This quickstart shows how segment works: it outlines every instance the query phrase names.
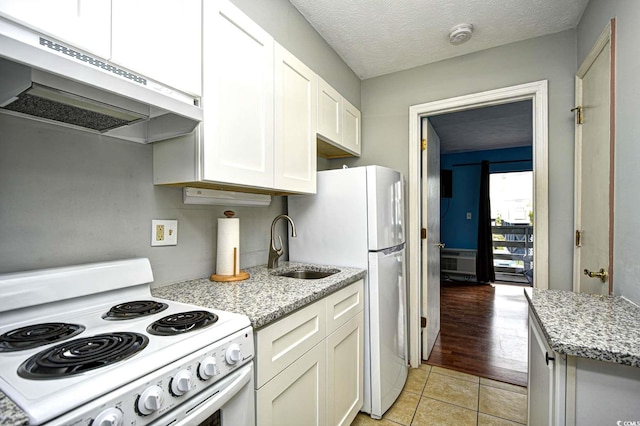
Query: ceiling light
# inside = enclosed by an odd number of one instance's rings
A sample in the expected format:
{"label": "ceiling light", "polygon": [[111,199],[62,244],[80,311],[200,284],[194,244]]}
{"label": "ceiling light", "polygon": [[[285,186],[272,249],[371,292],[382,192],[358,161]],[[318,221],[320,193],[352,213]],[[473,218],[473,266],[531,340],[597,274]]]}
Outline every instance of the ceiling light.
{"label": "ceiling light", "polygon": [[470,39],[474,28],[472,24],[458,24],[452,28],[449,36],[449,40],[451,44],[456,45],[462,44]]}

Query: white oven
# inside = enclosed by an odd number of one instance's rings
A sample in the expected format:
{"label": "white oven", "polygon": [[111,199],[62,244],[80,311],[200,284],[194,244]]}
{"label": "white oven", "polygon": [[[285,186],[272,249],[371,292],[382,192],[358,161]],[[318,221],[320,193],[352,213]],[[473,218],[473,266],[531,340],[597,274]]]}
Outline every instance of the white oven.
{"label": "white oven", "polygon": [[230,425],[255,425],[253,387],[253,331],[246,316],[151,297],[149,284],[153,279],[148,259],[128,260],[0,275],[0,289],[4,302],[0,309],[0,389],[28,415],[30,425],[144,426],[149,425]]}

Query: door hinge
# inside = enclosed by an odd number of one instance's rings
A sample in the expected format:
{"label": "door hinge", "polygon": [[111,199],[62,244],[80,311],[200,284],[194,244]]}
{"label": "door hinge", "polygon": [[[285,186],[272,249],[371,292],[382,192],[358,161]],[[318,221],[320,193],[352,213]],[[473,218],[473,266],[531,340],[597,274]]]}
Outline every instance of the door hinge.
{"label": "door hinge", "polygon": [[422,139],[421,146],[422,151],[426,150],[427,144],[427,143],[426,139]]}
{"label": "door hinge", "polygon": [[571,112],[576,111],[576,124],[583,124],[583,110],[582,106],[578,106],[572,109],[571,108]]}
{"label": "door hinge", "polygon": [[427,324],[427,319],[425,317],[421,317],[421,328],[426,328]]}
{"label": "door hinge", "polygon": [[581,231],[577,230],[575,232],[575,245],[576,247],[580,247],[581,245]]}
{"label": "door hinge", "polygon": [[427,230],[425,228],[421,228],[421,239],[426,239],[427,237]]}

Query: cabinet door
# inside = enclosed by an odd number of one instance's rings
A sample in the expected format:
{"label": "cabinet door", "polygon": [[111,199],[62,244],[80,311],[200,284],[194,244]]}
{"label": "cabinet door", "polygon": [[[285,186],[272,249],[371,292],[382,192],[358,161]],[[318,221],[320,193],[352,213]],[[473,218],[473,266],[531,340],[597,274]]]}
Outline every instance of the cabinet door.
{"label": "cabinet door", "polygon": [[364,281],[360,280],[338,291],[327,296],[327,334],[330,334],[339,328],[359,312],[364,309]]}
{"label": "cabinet door", "polygon": [[263,426],[301,426],[326,425],[326,375],[327,371],[326,358],[326,342],[323,341],[310,350],[257,391],[256,398],[256,424]]}
{"label": "cabinet door", "polygon": [[274,145],[275,188],[282,190],[307,193],[316,193],[317,152],[316,145],[316,134],[317,82],[315,73],[289,52],[276,43],[275,48],[275,138]]}
{"label": "cabinet door", "polygon": [[537,324],[534,316],[530,313],[529,317],[528,354],[528,424],[532,426],[540,426],[555,425],[554,416],[554,400],[556,390],[554,384],[554,371],[555,363],[552,361],[547,361],[547,356],[554,357],[553,352],[548,348],[543,335]]}
{"label": "cabinet door", "polygon": [[272,324],[261,329],[256,332],[257,351],[256,370],[256,387],[259,388],[310,349],[326,338],[326,305],[325,300],[320,300],[279,320]]}
{"label": "cabinet door", "polygon": [[361,151],[361,112],[345,99],[343,99],[343,135],[342,144],[344,148],[356,155],[360,157]]}
{"label": "cabinet door", "polygon": [[202,33],[201,0],[183,0],[179,2],[172,0],[112,0],[112,61],[120,65],[166,85],[196,96],[201,96],[201,59]]}
{"label": "cabinet door", "polygon": [[252,187],[273,188],[273,41],[272,37],[229,2],[225,1],[204,1],[203,6],[203,95],[202,104],[204,112],[202,147],[202,180],[220,182]]}
{"label": "cabinet door", "polygon": [[104,59],[109,59],[110,55],[111,35],[111,0],[0,0],[0,14],[10,19],[37,30],[71,46],[90,52]]}
{"label": "cabinet door", "polygon": [[327,388],[327,417],[329,425],[350,425],[363,405],[363,368],[363,360],[364,339],[363,335],[364,321],[363,311],[360,312],[327,338],[327,369],[328,373]]}
{"label": "cabinet door", "polygon": [[318,113],[317,133],[326,139],[340,145],[342,142],[342,103],[343,99],[341,95],[321,78],[318,78]]}

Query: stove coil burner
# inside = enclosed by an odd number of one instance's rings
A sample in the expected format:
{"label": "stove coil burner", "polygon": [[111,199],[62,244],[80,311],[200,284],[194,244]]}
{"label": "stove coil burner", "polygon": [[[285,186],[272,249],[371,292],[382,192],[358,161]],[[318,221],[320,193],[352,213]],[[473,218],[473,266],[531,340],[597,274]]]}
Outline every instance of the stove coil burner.
{"label": "stove coil burner", "polygon": [[43,380],[60,378],[79,374],[115,363],[131,357],[145,348],[148,343],[148,338],[142,334],[127,332],[116,332],[118,333],[101,334],[85,338],[81,338],[62,343],[40,352],[21,364],[18,370],[18,375],[26,379]]}
{"label": "stove coil burner", "polygon": [[179,313],[167,316],[156,321],[147,327],[147,332],[154,335],[165,336],[170,336],[185,333],[210,326],[218,320],[218,316],[210,312],[198,310]]}
{"label": "stove coil burner", "polygon": [[0,352],[12,352],[30,349],[45,345],[62,341],[70,338],[79,334],[85,330],[84,326],[76,324],[58,323],[42,323],[28,326],[12,330],[0,336]]}
{"label": "stove coil burner", "polygon": [[108,312],[103,315],[103,319],[110,320],[122,320],[138,318],[154,314],[163,311],[169,306],[165,303],[153,301],[133,301],[116,305],[110,308]]}

